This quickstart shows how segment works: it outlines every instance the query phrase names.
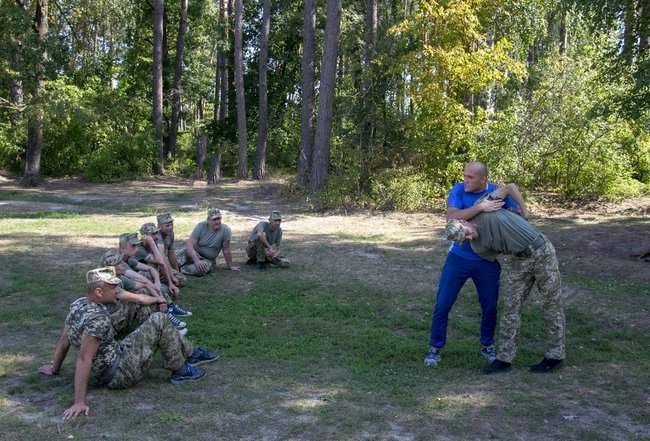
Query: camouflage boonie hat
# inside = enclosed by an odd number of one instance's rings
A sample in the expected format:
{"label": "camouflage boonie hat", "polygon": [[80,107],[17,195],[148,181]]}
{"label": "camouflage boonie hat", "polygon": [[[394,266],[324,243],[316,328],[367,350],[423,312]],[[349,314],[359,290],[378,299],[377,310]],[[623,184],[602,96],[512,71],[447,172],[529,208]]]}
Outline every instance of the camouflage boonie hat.
{"label": "camouflage boonie hat", "polygon": [[280,220],[282,219],[280,212],[276,210],[273,210],[271,213],[269,218],[271,221]]}
{"label": "camouflage boonie hat", "polygon": [[118,285],[122,282],[116,276],[114,267],[103,267],[94,269],[87,272],[86,277],[87,284],[98,282],[103,282],[112,285]]}
{"label": "camouflage boonie hat", "polygon": [[208,214],[207,216],[208,220],[212,220],[217,218],[221,218],[221,214],[219,209],[215,208],[213,208],[208,210]]}
{"label": "camouflage boonie hat", "polygon": [[170,213],[162,213],[157,215],[157,222],[159,225],[173,222],[173,219]]}
{"label": "camouflage boonie hat", "polygon": [[141,226],[140,230],[140,234],[143,235],[149,235],[156,234],[159,230],[157,226],[153,223],[146,223]]}
{"label": "camouflage boonie hat", "polygon": [[124,244],[128,243],[132,245],[140,245],[141,241],[138,237],[138,233],[124,233],[119,236],[119,242],[120,244]]}
{"label": "camouflage boonie hat", "polygon": [[465,239],[465,231],[463,225],[461,221],[457,219],[451,219],[447,221],[446,231],[446,235],[447,239],[457,242],[463,242]]}
{"label": "camouflage boonie hat", "polygon": [[119,264],[123,259],[123,254],[117,250],[111,249],[113,250],[109,250],[102,256],[101,263],[102,266],[115,266]]}

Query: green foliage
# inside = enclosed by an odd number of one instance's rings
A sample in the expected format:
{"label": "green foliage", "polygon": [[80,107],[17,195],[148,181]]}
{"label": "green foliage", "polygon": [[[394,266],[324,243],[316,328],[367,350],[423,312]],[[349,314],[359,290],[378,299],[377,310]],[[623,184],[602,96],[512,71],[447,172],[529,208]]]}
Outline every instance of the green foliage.
{"label": "green foliage", "polygon": [[439,208],[441,197],[448,188],[440,186],[433,185],[429,176],[414,169],[407,169],[387,170],[373,178],[372,182],[371,197],[373,202],[378,208],[405,211],[422,211]]}

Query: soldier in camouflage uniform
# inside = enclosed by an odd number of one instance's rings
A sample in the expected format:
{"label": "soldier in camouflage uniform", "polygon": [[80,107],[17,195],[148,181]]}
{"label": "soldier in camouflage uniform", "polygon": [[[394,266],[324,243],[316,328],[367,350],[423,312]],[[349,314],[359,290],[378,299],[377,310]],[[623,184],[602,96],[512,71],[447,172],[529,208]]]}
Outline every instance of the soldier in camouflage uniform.
{"label": "soldier in camouflage uniform", "polygon": [[[120,280],[116,277],[112,268],[101,268],[87,272],[88,294],[72,303],[61,335],[56,346],[52,363],[38,369],[42,375],[51,376],[58,374],[71,345],[79,349],[75,366],[75,383],[74,404],[64,411],[64,419],[73,418],[83,413],[88,416],[89,408],[85,401],[88,383],[113,389],[127,388],[142,380],[150,367],[156,350],[161,349],[164,367],[172,372],[171,381],[174,385],[201,379],[206,372],[196,368],[197,365],[214,361],[219,358],[219,354],[192,347],[191,343],[179,334],[162,313],[153,313],[143,324],[121,341],[116,341],[116,330],[106,306],[116,302]],[[133,294],[142,305],[152,305],[159,300],[152,297]]]}
{"label": "soldier in camouflage uniform", "polygon": [[161,281],[168,285],[169,290],[173,297],[176,297],[179,291],[177,286],[178,280],[175,276],[167,258],[163,253],[164,247],[158,228],[154,223],[144,223],[140,229],[142,244],[136,247],[136,252],[135,257],[142,262],[155,266],[161,275]]}
{"label": "soldier in camouflage uniform", "polygon": [[240,271],[239,266],[234,265],[230,245],[232,234],[229,226],[221,223],[221,214],[219,209],[214,208],[208,210],[207,220],[203,221],[196,225],[186,243],[185,248],[177,253],[178,263],[183,274],[195,276],[202,276],[211,272],[216,266],[216,259],[223,249],[223,257],[228,267],[232,271]]}
{"label": "soldier in camouflage uniform", "polygon": [[[485,259],[494,260],[498,254],[509,254],[513,256],[509,270],[503,277],[503,310],[501,320],[497,358],[484,369],[485,374],[509,371],[517,350],[517,339],[521,322],[521,307],[536,283],[540,294],[547,348],[543,360],[539,363],[530,367],[531,372],[550,372],[562,366],[565,355],[565,318],[561,295],[561,282],[558,262],[554,248],[545,236],[523,218],[507,210],[502,209],[497,211],[481,213],[470,222],[454,219],[449,220],[447,227],[447,237],[457,242],[469,240],[474,251]],[[486,196],[492,199],[500,199],[508,195],[519,194],[513,183]]]}
{"label": "soldier in camouflage uniform", "polygon": [[175,239],[173,218],[170,213],[162,213],[157,215],[158,231],[158,237],[157,244],[164,246],[163,254],[170,266],[173,277],[178,281],[177,286],[181,287],[185,285],[186,281],[186,276],[180,272],[180,267],[178,263],[174,246]]}
{"label": "soldier in camouflage uniform", "polygon": [[266,269],[267,264],[270,264],[281,267],[288,267],[289,263],[287,259],[283,258],[280,254],[280,245],[282,238],[281,215],[278,210],[272,211],[268,221],[260,221],[254,228],[249,238],[247,248],[248,264],[257,264],[257,268],[262,270]]}
{"label": "soldier in camouflage uniform", "polygon": [[[182,308],[172,301],[168,290],[163,289],[158,290],[151,280],[140,274],[130,267],[128,263],[123,260],[127,257],[116,250],[109,250],[102,256],[101,265],[109,267],[114,267],[117,275],[121,282],[121,288],[128,292],[146,294],[161,298],[160,307],[160,312],[166,312],[169,320],[179,331],[184,336],[187,332],[187,324],[173,316],[184,317],[190,317],[192,313]],[[156,274],[156,270],[135,260],[136,259],[128,259],[132,262],[135,262],[135,269],[145,267]],[[132,315],[132,311],[125,314]],[[159,285],[163,288],[166,285]]]}

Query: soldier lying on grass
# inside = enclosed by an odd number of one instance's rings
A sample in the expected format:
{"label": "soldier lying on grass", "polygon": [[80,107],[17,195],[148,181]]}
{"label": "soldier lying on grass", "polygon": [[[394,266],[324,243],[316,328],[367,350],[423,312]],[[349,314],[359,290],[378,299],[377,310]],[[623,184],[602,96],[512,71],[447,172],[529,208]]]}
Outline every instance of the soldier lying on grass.
{"label": "soldier lying on grass", "polygon": [[171,384],[182,384],[200,379],[205,375],[205,371],[197,368],[200,364],[212,362],[219,358],[219,354],[195,347],[172,326],[163,313],[154,312],[134,331],[121,341],[116,340],[117,331],[107,306],[116,303],[119,297],[126,301],[147,305],[153,305],[160,302],[159,298],[123,292],[119,288],[120,281],[115,275],[113,268],[100,268],[89,271],[86,275],[88,294],[72,303],[62,332],[56,346],[51,364],[41,367],[38,372],[46,376],[58,375],[71,345],[78,349],[74,378],[74,404],[63,412],[64,419],[70,419],[82,414],[88,415],[89,407],[86,402],[88,383],[113,389],[129,388],[142,380],[149,369],[156,349],[161,349],[164,368],[171,371]]}

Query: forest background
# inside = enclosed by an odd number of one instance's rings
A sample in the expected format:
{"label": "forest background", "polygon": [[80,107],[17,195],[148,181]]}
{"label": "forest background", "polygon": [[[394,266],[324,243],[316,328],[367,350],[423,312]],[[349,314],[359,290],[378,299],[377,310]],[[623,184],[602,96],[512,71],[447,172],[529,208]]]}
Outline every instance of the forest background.
{"label": "forest background", "polygon": [[2,0],[0,13],[0,167],[23,176],[23,185],[38,185],[43,176],[81,175],[91,181],[113,181],[153,174],[192,176],[214,183],[227,176],[261,179],[270,174],[296,176],[291,187],[322,207],[347,205],[406,210],[425,210],[439,203],[467,159],[486,161],[493,181],[515,181],[525,189],[556,192],[567,198],[617,198],[650,194],[650,7],[645,0],[391,0],[270,1],[214,0]]}

